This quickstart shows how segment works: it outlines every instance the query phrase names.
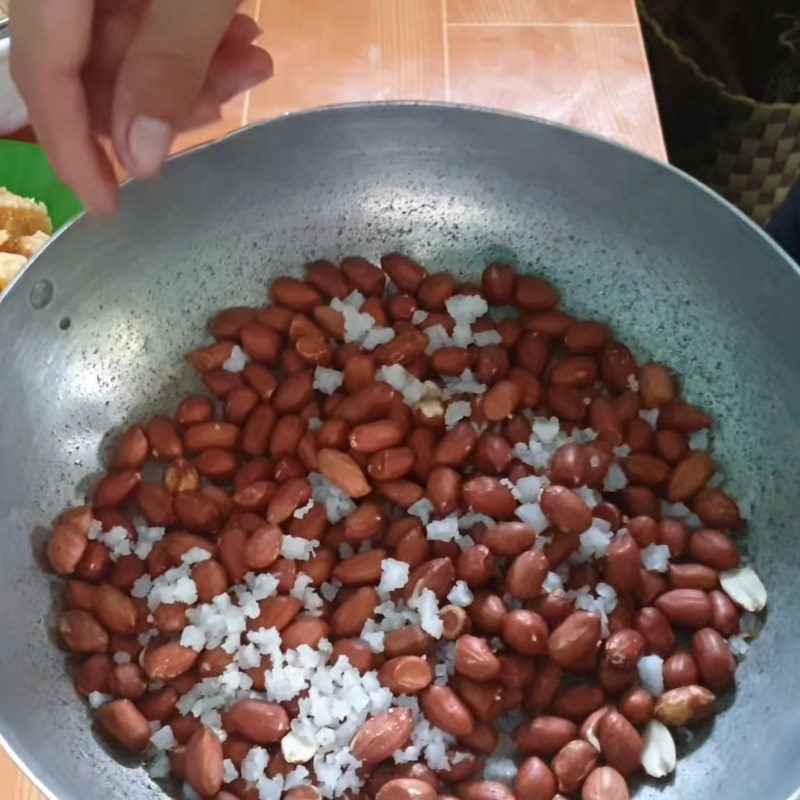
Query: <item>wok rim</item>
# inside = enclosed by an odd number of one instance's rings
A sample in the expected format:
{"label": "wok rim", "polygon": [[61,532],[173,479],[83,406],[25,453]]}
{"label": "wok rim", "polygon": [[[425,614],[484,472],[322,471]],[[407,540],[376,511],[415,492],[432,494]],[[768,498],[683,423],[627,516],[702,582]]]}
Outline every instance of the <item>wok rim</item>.
{"label": "wok rim", "polygon": [[[325,115],[330,112],[345,111],[365,112],[371,109],[423,109],[446,112],[460,111],[489,117],[496,117],[540,125],[560,132],[564,135],[573,136],[614,148],[646,162],[688,183],[710,200],[718,203],[759,237],[790,269],[796,277],[800,279],[800,265],[765,230],[731,202],[693,176],[666,161],[662,161],[636,148],[598,134],[534,115],[470,104],[439,101],[415,100],[388,100],[384,101],[360,101],[330,104],[302,110],[287,112],[237,128],[218,138],[201,143],[169,156],[161,171],[168,169],[172,163],[193,156],[237,137],[244,136],[258,128],[287,121]],[[19,272],[0,295],[0,309],[5,298],[11,293],[22,274],[32,267],[40,255],[59,237],[74,225],[87,216],[88,212],[84,210],[54,233],[43,247],[34,254],[24,269]],[[128,176],[119,186],[120,192],[137,180]]]}

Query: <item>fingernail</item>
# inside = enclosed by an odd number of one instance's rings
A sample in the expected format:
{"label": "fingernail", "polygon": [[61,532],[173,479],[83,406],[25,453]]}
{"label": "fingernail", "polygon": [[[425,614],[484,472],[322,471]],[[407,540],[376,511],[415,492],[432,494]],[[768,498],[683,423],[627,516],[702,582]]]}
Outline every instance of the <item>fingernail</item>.
{"label": "fingernail", "polygon": [[135,177],[142,178],[151,177],[157,174],[168,154],[173,138],[173,132],[171,126],[163,120],[139,115],[131,124],[128,135],[128,151],[130,162],[127,166]]}

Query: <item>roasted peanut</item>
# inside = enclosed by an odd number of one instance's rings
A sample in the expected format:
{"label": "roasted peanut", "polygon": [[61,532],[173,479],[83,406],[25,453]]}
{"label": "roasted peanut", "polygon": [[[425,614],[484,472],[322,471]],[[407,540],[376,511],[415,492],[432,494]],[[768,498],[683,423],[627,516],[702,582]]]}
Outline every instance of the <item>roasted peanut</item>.
{"label": "roasted peanut", "polygon": [[[163,416],[124,429],[88,507],[70,509],[55,524],[46,553],[56,572],[77,577],[66,586],[59,633],[69,648],[88,657],[73,677],[79,692],[116,695],[97,712],[101,723],[122,746],[137,752],[148,746],[152,720],[170,726],[179,745],[168,754],[172,775],[204,798],[254,800],[258,790],[242,776],[226,784],[226,758],[240,769],[252,746],[268,748],[266,777],[284,776],[322,750],[302,737],[291,721],[306,714],[305,691],[278,704],[264,700],[274,656],[259,653],[263,630],[275,629],[283,651],[331,643],[329,663],[379,675],[383,695],[415,695],[426,720],[455,737],[446,770],[423,764],[380,765],[412,741],[415,716],[401,704],[366,719],[349,744],[365,786],[345,791],[359,800],[501,800],[561,800],[582,790],[583,800],[628,800],[626,777],[641,767],[657,778],[674,768],[674,755],[653,755],[653,735],[713,714],[716,689],[731,685],[737,663],[725,639],[739,632],[741,610],[762,610],[767,594],[730,535],[743,521],[734,499],[712,485],[716,464],[693,433],[711,425],[708,414],[680,399],[672,373],[660,364],[638,365],[631,351],[600,321],[578,320],[558,308],[559,292],[545,280],[496,262],[484,270],[479,287],[427,269],[409,257],[394,252],[381,258],[383,270],[360,258],[308,263],[305,280],[286,275],[272,282],[268,308],[228,308],[210,323],[216,342],[187,356],[217,403],[195,394],[181,402],[173,419]],[[181,699],[203,680],[226,679],[235,660],[256,655],[243,671],[253,686],[221,712],[227,742],[182,707]],[[238,652],[226,636],[200,651],[182,645],[184,628],[228,597],[256,648]],[[481,756],[495,753],[501,740],[499,717],[519,709],[526,715],[512,737],[523,758],[511,788],[481,777]],[[661,655],[666,692],[657,699],[639,685],[638,663],[645,654]],[[484,315],[465,324],[462,309],[482,307],[484,297],[492,306],[516,305],[521,313],[503,320]],[[353,336],[348,306],[374,319],[377,347]],[[580,608],[586,591],[608,598],[606,583],[616,591],[616,605],[602,616]],[[286,790],[288,800],[320,800],[326,778],[318,769],[314,784]],[[601,519],[613,534],[602,556],[586,557]],[[182,577],[174,601],[159,595],[187,565],[197,601]],[[670,562],[662,573],[651,559],[653,545],[667,545]],[[690,629],[691,651],[676,651],[676,630]],[[229,371],[235,345],[249,356],[240,372]],[[474,393],[455,388],[471,376],[485,388]],[[163,460],[163,481],[153,477],[151,458]],[[162,540],[128,517],[136,510]],[[419,615],[420,625],[402,620],[407,605]],[[628,485],[609,491],[621,468]]]}
{"label": "roasted peanut", "polygon": [[738,548],[731,538],[722,532],[711,529],[704,529],[694,532],[690,537],[688,547],[690,555],[698,561],[718,570],[730,570],[739,566],[740,557]]}
{"label": "roasted peanut", "polygon": [[515,795],[531,800],[552,800],[557,790],[557,780],[545,762],[533,755],[521,762],[514,780],[514,789]]}
{"label": "roasted peanut", "polygon": [[566,668],[576,668],[585,663],[586,658],[596,652],[600,641],[600,628],[601,622],[598,615],[583,611],[578,611],[570,615],[551,635],[547,643],[547,651],[550,658],[559,665]]}
{"label": "roasted peanut", "polygon": [[667,726],[677,727],[689,724],[715,714],[715,695],[706,688],[696,685],[681,687],[667,691],[655,702],[654,717]]}
{"label": "roasted peanut", "polygon": [[696,661],[692,654],[687,652],[677,652],[665,660],[663,667],[663,675],[665,687],[671,689],[698,683],[700,676],[698,666]]}
{"label": "roasted peanut", "polygon": [[588,775],[582,789],[581,800],[629,800],[629,794],[627,785],[623,776],[610,766],[603,766],[595,769]]}
{"label": "roasted peanut", "polygon": [[711,603],[706,593],[696,589],[673,589],[657,598],[655,602],[656,607],[665,614],[673,624],[696,629],[702,628],[710,622],[711,616]]}
{"label": "roasted peanut", "polygon": [[447,686],[431,685],[423,692],[420,698],[420,706],[427,719],[434,725],[454,735],[468,734],[474,729],[475,723],[474,717],[468,708],[453,690]]}
{"label": "roasted peanut", "polygon": [[72,652],[89,653],[101,653],[107,651],[109,639],[108,634],[97,619],[90,612],[77,610],[66,610],[62,615],[58,625],[59,634]]}
{"label": "roasted peanut", "polygon": [[273,744],[281,739],[289,729],[289,719],[287,713],[280,705],[259,700],[239,700],[225,711],[223,719],[226,730],[232,733],[236,733],[256,744],[265,745]]}
{"label": "roasted peanut", "polygon": [[545,757],[553,755],[563,748],[567,743],[577,738],[578,732],[577,726],[569,720],[552,716],[539,716],[519,726],[514,732],[513,736],[514,742],[521,753]]}
{"label": "roasted peanut", "polygon": [[588,742],[577,738],[563,746],[553,758],[551,764],[552,769],[557,779],[559,790],[566,793],[571,793],[581,786],[587,776],[593,768],[599,756],[598,751]]}
{"label": "roasted peanut", "polygon": [[427,687],[433,679],[433,670],[429,662],[419,656],[401,656],[386,661],[379,671],[379,678],[381,683],[397,695],[402,694],[417,694]]}
{"label": "roasted peanut", "polygon": [[506,589],[510,595],[522,600],[531,600],[540,594],[543,582],[549,570],[549,565],[547,559],[542,551],[534,550],[529,550],[517,556],[510,565],[506,577]]}
{"label": "roasted peanut", "polygon": [[654,703],[653,697],[645,690],[641,688],[634,688],[625,693],[620,699],[618,703],[618,707],[621,713],[634,725],[639,726],[649,722],[653,715]]}
{"label": "roasted peanut", "polygon": [[501,635],[505,643],[522,654],[531,656],[543,654],[548,651],[548,629],[545,621],[538,613],[521,609],[509,612],[504,616],[502,622]]}
{"label": "roasted peanut", "polygon": [[151,735],[151,731],[149,722],[130,700],[122,699],[107,703],[100,707],[97,712],[99,722],[118,743],[131,752],[137,752],[143,750],[149,741]]}
{"label": "roasted peanut", "polygon": [[692,651],[696,660],[700,675],[704,683],[712,689],[718,689],[730,685],[733,681],[736,668],[736,661],[726,642],[714,628],[703,628],[695,633],[692,639]]}
{"label": "roasted peanut", "polygon": [[603,755],[607,763],[623,775],[628,775],[640,767],[643,746],[641,738],[635,728],[625,716],[614,710],[610,710],[598,723],[597,736]]}
{"label": "roasted peanut", "polygon": [[413,718],[410,710],[403,708],[394,708],[372,717],[363,724],[350,743],[350,748],[354,755],[366,764],[371,765],[378,763],[404,747],[409,740],[413,729]]}
{"label": "roasted peanut", "polygon": [[456,672],[470,679],[480,681],[491,680],[498,676],[501,670],[501,663],[497,656],[493,653],[485,640],[479,637],[468,635],[463,635],[456,642],[454,665]]}

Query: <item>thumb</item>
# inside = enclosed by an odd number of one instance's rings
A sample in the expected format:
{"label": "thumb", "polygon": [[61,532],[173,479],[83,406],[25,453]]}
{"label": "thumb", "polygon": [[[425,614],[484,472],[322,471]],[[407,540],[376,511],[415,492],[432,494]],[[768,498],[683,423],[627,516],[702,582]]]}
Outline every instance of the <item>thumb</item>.
{"label": "thumb", "polygon": [[156,174],[167,156],[175,133],[192,113],[205,80],[212,57],[239,4],[239,0],[215,0],[199,3],[195,0],[152,0],[146,7],[139,32],[131,44],[120,66],[114,93],[111,128],[114,147],[122,163],[134,177],[145,178]]}

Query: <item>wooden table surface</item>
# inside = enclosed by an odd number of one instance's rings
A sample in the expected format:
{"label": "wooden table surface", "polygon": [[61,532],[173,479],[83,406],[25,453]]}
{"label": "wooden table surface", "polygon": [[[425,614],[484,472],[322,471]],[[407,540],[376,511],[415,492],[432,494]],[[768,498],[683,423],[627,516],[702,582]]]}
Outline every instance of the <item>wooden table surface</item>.
{"label": "wooden table surface", "polygon": [[[241,126],[290,111],[332,103],[374,100],[409,99],[452,101],[527,113],[586,129],[664,160],[666,155],[650,77],[633,0],[245,0],[243,10],[257,18],[264,31],[263,40],[275,61],[275,75],[270,81],[226,105],[220,122],[178,138],[177,150],[219,137]],[[44,798],[0,748],[0,796],[14,800],[40,800]]]}

